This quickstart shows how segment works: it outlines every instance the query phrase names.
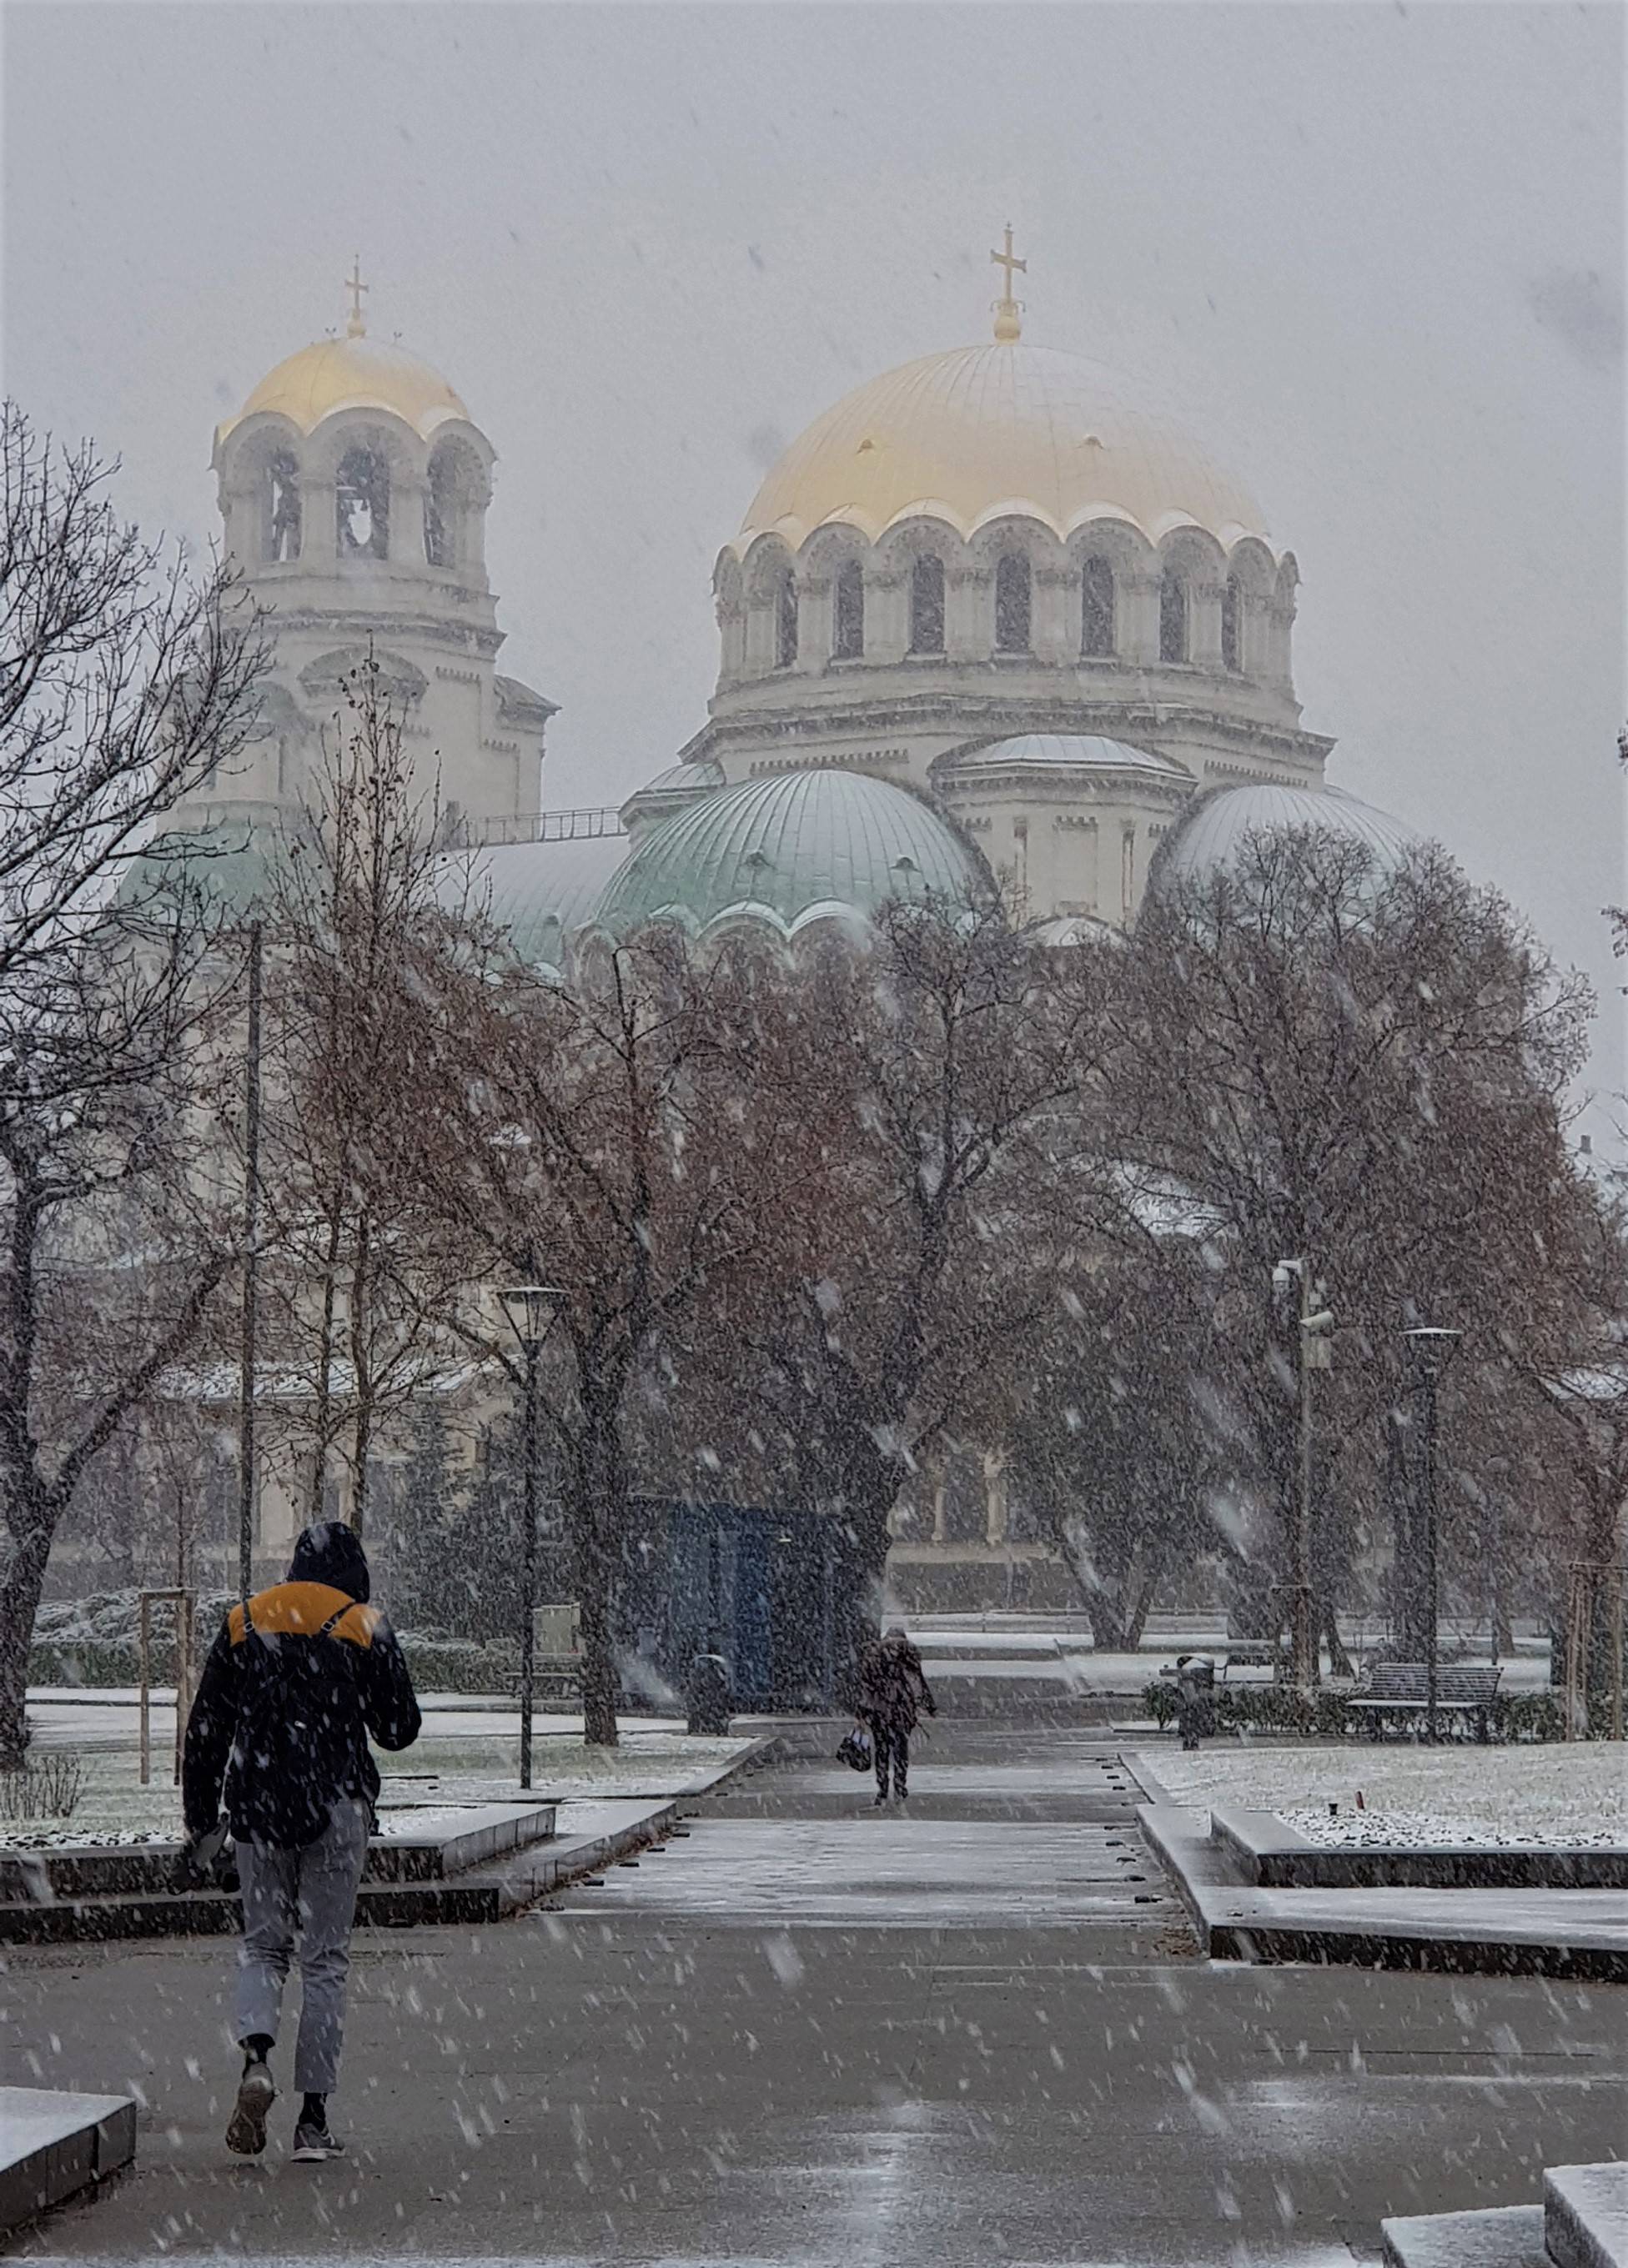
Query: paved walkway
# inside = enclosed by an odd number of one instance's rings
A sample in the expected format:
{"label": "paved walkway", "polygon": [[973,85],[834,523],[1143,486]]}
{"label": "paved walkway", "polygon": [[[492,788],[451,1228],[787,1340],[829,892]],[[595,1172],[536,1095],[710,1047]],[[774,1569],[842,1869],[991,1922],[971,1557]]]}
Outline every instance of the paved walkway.
{"label": "paved walkway", "polygon": [[17,2248],[64,2262],[402,2260],[794,2268],[960,2268],[997,2258],[1043,2268],[1308,2268],[1377,2259],[1381,2215],[1529,2200],[1543,2165],[1610,2155],[1628,2121],[1627,1994],[1536,1982],[1212,1965],[1198,1961],[1130,1825],[1133,1795],[1109,1744],[1067,1733],[941,1727],[922,1754],[910,1817],[874,1816],[866,1782],[822,1762],[772,1771],[702,1807],[689,1837],[516,1922],[483,1930],[387,1933],[360,1946],[344,2090],[335,2105],[354,2143],[350,2162],[316,2169],[288,2163],[286,2101],[264,2161],[232,2161],[219,2144],[234,2068],[225,2035],[225,1948],[152,1946],[23,1955],[10,1972],[5,2080],[142,2095],[139,2169]]}

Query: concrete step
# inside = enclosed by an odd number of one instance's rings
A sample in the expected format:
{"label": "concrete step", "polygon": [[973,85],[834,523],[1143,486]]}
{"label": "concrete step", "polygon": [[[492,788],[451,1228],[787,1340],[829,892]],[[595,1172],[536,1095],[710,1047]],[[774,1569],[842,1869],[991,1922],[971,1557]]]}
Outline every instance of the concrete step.
{"label": "concrete step", "polygon": [[[183,1888],[180,1873],[180,1845],[169,1845],[96,1849],[88,1846],[24,1854],[0,1862],[0,1943],[44,1943],[232,1933],[240,1926],[239,1900],[228,1891]],[[505,1874],[527,1852],[555,1838],[558,1806],[551,1802],[424,1808],[420,1815],[388,1815],[396,1831],[372,1838],[357,1907],[357,1926],[397,1926],[493,1921],[514,1907],[505,1893]]]}
{"label": "concrete step", "polygon": [[1535,2205],[1387,2220],[1381,2223],[1381,2258],[1385,2268],[1554,2268],[1544,2249],[1543,2209]]}
{"label": "concrete step", "polygon": [[0,2087],[0,2234],[7,2233],[130,2163],[135,2154],[136,2109],[131,2098],[112,2095],[87,2095],[43,2089]]}
{"label": "concrete step", "polygon": [[1628,2163],[1617,2161],[1551,2169],[1545,2172],[1543,2205],[1545,2243],[1553,2268],[1628,2268]]}
{"label": "concrete step", "polygon": [[[387,1882],[444,1881],[554,1834],[558,1804],[528,1802],[518,1805],[426,1806],[414,1815],[395,1808],[384,1813],[394,1831],[375,1837],[370,1844],[365,1881]],[[133,1845],[62,1845],[0,1857],[0,1904],[44,1903],[122,1896],[166,1896],[185,1889],[180,1872],[183,1847],[178,1841]]]}

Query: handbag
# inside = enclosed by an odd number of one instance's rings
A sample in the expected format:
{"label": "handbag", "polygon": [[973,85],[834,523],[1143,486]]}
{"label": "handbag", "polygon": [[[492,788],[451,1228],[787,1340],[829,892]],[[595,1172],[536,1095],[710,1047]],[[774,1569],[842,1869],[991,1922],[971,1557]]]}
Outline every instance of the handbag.
{"label": "handbag", "polygon": [[863,1726],[857,1725],[843,1739],[836,1752],[838,1758],[854,1771],[862,1772],[870,1770],[873,1759],[870,1734]]}

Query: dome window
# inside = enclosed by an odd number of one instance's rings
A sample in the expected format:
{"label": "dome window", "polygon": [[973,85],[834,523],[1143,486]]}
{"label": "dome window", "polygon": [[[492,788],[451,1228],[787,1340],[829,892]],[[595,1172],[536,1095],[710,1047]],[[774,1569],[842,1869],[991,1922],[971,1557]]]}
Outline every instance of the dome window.
{"label": "dome window", "polygon": [[912,569],[910,593],[910,652],[917,654],[942,654],[945,651],[945,572],[942,559],[929,552],[917,556]]}
{"label": "dome window", "polygon": [[1161,578],[1160,594],[1160,659],[1162,663],[1182,663],[1189,659],[1188,636],[1188,607],[1186,585],[1180,573],[1167,568]]}
{"label": "dome window", "polygon": [[995,585],[995,651],[1006,654],[1027,654],[1031,648],[1032,583],[1028,559],[1020,554],[1005,554],[997,562]]}
{"label": "dome window", "polygon": [[832,653],[835,659],[856,659],[863,657],[865,640],[865,595],[863,566],[857,558],[842,562],[835,577],[833,621]]}
{"label": "dome window", "polygon": [[383,560],[388,556],[389,480],[387,468],[381,453],[358,446],[349,450],[341,460],[335,477],[336,541],[340,558],[367,556]]}
{"label": "dome window", "polygon": [[295,562],[300,556],[302,520],[298,466],[293,454],[286,450],[276,450],[269,459],[266,468],[266,559],[274,564]]}
{"label": "dome window", "polygon": [[1238,577],[1229,574],[1222,593],[1220,638],[1223,667],[1231,672],[1242,671],[1242,593]]}
{"label": "dome window", "polygon": [[776,662],[779,668],[789,668],[796,663],[799,652],[799,604],[795,581],[788,571],[780,579],[776,594]]}
{"label": "dome window", "polygon": [[1081,652],[1084,658],[1109,658],[1116,652],[1115,585],[1111,563],[1101,556],[1086,559],[1082,572],[1082,604]]}

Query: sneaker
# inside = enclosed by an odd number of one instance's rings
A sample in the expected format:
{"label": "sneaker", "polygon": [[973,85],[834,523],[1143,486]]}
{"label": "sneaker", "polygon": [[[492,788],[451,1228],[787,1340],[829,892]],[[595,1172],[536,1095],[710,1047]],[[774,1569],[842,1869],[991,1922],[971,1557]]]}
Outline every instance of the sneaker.
{"label": "sneaker", "polygon": [[247,2063],[239,2083],[234,2110],[225,2136],[226,2146],[235,2154],[247,2155],[260,2154],[265,2148],[267,2116],[276,2095],[275,2085],[267,2062],[256,2058]]}
{"label": "sneaker", "polygon": [[343,2156],[345,2145],[330,2132],[326,2125],[316,2125],[302,2122],[296,2126],[292,2158],[293,2162],[319,2162]]}

